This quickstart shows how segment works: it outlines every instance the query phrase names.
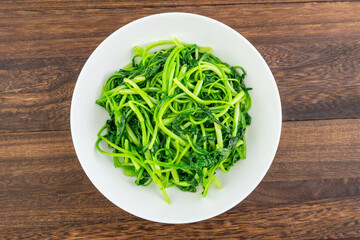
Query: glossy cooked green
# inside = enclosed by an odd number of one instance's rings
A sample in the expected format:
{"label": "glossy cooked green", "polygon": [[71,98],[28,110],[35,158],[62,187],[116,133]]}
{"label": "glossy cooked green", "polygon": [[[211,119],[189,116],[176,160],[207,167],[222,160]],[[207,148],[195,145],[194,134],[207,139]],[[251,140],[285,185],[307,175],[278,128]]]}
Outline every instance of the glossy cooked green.
{"label": "glossy cooked green", "polygon": [[[146,186],[153,181],[161,190],[166,201],[171,203],[165,189],[173,185],[184,191],[196,192],[198,185],[202,185],[202,195],[205,197],[212,182],[222,189],[221,184],[215,176],[215,170],[220,169],[226,172],[239,160],[246,158],[246,143],[245,136],[246,126],[251,123],[251,118],[248,112],[251,106],[251,98],[244,83],[245,71],[239,66],[232,67],[212,54],[211,48],[182,43],[175,39],[156,42],[142,48],[138,46],[134,47],[135,55],[130,64],[117,72],[109,78],[102,90],[102,97],[95,102],[105,108],[111,117],[99,131],[96,146],[101,153],[113,157],[115,167],[123,168],[126,175],[136,177],[135,184]],[[102,141],[106,142],[113,152],[107,152],[101,149],[99,145]],[[162,46],[167,48],[156,51],[149,51]]]}

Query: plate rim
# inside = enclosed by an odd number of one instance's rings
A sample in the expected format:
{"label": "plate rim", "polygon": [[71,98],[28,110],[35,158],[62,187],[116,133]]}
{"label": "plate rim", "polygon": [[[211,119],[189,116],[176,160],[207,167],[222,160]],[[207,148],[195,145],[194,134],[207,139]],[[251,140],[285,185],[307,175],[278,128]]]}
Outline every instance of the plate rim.
{"label": "plate rim", "polygon": [[[83,66],[79,74],[73,91],[70,108],[70,129],[72,141],[77,158],[88,179],[102,195],[116,206],[129,213],[135,216],[149,221],[170,224],[182,224],[199,222],[208,219],[218,216],[228,211],[236,206],[251,194],[263,180],[273,162],[278,149],[281,136],[282,126],[282,109],[281,100],[278,87],[270,68],[260,53],[249,41],[238,32],[229,26],[217,20],[203,15],[184,12],[166,12],[164,13],[160,13],[148,15],[130,22],[117,29],[105,38],[93,51],[89,56]],[[253,189],[247,194],[233,204],[231,204],[214,215],[202,217],[197,217],[190,221],[171,221],[161,220],[158,218],[153,218],[140,216],[127,209],[125,209],[119,204],[108,198],[104,193],[90,177],[86,165],[80,160],[79,147],[77,147],[76,140],[73,129],[74,127],[74,101],[76,95],[79,91],[79,80],[84,74],[84,70],[89,61],[99,50],[106,40],[118,32],[126,29],[140,22],[145,21],[151,18],[166,16],[169,15],[177,15],[190,16],[204,19],[213,23],[221,26],[231,31],[244,41],[248,47],[250,47],[263,63],[271,79],[271,83],[275,89],[276,101],[279,108],[279,113],[277,126],[279,130],[276,137],[276,143],[271,155],[271,161],[269,161],[266,169]]]}

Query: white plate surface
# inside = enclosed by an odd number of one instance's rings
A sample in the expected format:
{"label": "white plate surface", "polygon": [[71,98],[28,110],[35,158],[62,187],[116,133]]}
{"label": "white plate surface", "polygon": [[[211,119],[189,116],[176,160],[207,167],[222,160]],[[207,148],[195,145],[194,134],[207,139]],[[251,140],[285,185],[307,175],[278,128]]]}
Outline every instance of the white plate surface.
{"label": "white plate surface", "polygon": [[[282,117],[281,112],[281,103],[275,80],[267,64],[255,48],[242,36],[231,28],[213,19],[199,15],[184,13],[163,13],[142,18],[120,28],[103,41],[95,50],[85,64],[79,76],[74,90],[71,107],[71,130],[74,146],[79,160],[86,174],[98,190],[113,203],[124,210],[139,217],[153,221],[167,223],[186,223],[199,221],[213,217],[226,211],[238,204],[252,192],[264,177],[272,162],[276,152],[280,138]],[[176,36],[181,42],[195,43],[201,46],[211,46],[215,55],[231,65],[240,65],[248,72],[245,80],[246,86],[254,88],[250,92],[252,99],[252,107],[250,111],[252,118],[252,123],[247,132],[247,159],[239,161],[227,174],[217,170],[217,178],[223,183],[223,190],[218,190],[215,185],[210,188],[207,197],[203,198],[200,191],[193,193],[184,192],[176,188],[166,189],[173,204],[167,205],[156,185],[152,183],[149,187],[136,186],[133,178],[125,176],[121,169],[114,168],[112,159],[97,152],[95,146],[96,134],[108,117],[107,111],[94,103],[101,95],[101,90],[107,79],[117,70],[128,64],[133,55],[133,47],[137,45],[144,46],[154,41],[170,39]]]}

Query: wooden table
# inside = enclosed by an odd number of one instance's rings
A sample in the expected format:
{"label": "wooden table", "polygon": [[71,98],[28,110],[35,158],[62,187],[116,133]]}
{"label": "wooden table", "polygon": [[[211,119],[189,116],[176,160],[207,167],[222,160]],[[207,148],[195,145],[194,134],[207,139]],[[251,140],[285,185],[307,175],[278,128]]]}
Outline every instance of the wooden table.
{"label": "wooden table", "polygon": [[[73,3],[64,0],[30,1],[14,1],[2,0],[0,4],[0,229],[0,238],[99,238],[110,237],[144,239],[172,238],[176,239],[193,238],[256,238],[260,239],[281,238],[287,239],[360,238],[360,1],[304,0],[225,0],[197,1],[189,0],[167,1],[99,1],[81,0]],[[214,18],[234,28],[255,45],[272,69],[280,92],[283,110],[283,129],[279,148],[271,168],[262,182],[248,198],[231,210],[216,217],[199,223],[180,225],[169,225],[150,222],[133,216],[113,205],[95,189],[81,168],[74,151],[70,134],[69,116],[72,92],[80,70],[95,47],[111,33],[123,25],[146,15],[171,11],[197,13]]]}

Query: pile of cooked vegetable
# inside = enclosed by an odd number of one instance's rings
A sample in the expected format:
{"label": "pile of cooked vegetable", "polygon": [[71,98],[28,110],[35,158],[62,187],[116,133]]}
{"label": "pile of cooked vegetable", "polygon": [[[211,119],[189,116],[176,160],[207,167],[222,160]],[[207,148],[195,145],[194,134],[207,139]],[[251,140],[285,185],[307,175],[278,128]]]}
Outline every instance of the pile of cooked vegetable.
{"label": "pile of cooked vegetable", "polygon": [[[246,126],[251,123],[251,118],[248,112],[251,106],[251,99],[244,82],[246,73],[241,66],[231,66],[213,55],[211,48],[183,43],[174,39],[151,43],[144,48],[138,46],[134,47],[135,55],[130,64],[116,72],[108,79],[102,90],[102,97],[95,102],[105,108],[111,117],[100,130],[96,144],[98,151],[113,158],[115,167],[122,168],[126,175],[136,177],[136,185],[147,186],[153,181],[160,189],[166,201],[171,203],[165,189],[174,185],[183,191],[196,192],[198,186],[202,185],[202,194],[205,198],[212,182],[221,189],[222,185],[215,176],[217,168],[227,173],[238,160],[246,158],[246,142],[245,138]],[[113,152],[108,152],[101,149],[99,145],[102,141],[106,142]]]}

